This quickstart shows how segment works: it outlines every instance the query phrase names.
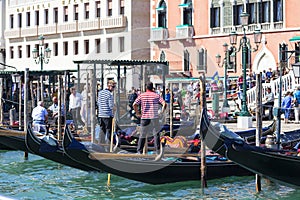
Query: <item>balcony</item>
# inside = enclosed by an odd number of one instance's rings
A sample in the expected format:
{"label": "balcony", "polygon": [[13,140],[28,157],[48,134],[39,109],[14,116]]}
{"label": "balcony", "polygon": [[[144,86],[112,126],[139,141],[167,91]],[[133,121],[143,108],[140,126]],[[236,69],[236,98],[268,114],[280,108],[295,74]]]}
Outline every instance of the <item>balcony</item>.
{"label": "balcony", "polygon": [[186,39],[187,41],[191,41],[191,40],[194,35],[194,30],[193,26],[187,25],[178,25],[180,26],[176,26],[176,38],[180,40],[182,39]]}
{"label": "balcony", "polygon": [[100,18],[97,18],[97,19],[81,22],[80,21],[78,25],[79,31],[91,30],[95,30],[100,29]]}
{"label": "balcony", "polygon": [[52,34],[56,34],[57,32],[57,24],[53,24],[55,25],[40,26],[39,26],[38,30],[38,34],[41,35]]}
{"label": "balcony", "polygon": [[60,33],[76,32],[78,31],[78,22],[76,21],[74,22],[59,24],[58,24],[57,28],[57,32]]}
{"label": "balcony", "polygon": [[25,28],[21,29],[21,35],[22,37],[37,36],[38,34],[38,26],[30,28]]}
{"label": "balcony", "polygon": [[15,29],[10,29],[5,31],[4,34],[5,38],[16,38],[21,37],[21,29],[19,28]]}
{"label": "balcony", "polygon": [[104,18],[100,18],[100,28],[104,29],[115,28],[125,27],[126,25],[126,17],[124,16],[119,16],[117,17],[112,17]]}
{"label": "balcony", "polygon": [[168,30],[167,28],[159,27],[157,28],[152,28],[151,31],[150,41],[156,42],[159,41],[163,42],[164,41],[168,39]]}

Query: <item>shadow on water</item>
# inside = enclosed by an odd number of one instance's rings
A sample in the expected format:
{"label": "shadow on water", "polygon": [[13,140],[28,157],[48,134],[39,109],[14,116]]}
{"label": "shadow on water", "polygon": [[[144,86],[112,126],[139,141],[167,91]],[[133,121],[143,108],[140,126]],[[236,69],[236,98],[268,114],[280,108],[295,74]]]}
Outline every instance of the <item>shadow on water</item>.
{"label": "shadow on water", "polygon": [[13,151],[0,152],[0,194],[11,198],[25,200],[62,199],[66,200],[77,199],[83,200],[98,199],[300,199],[300,190],[280,184],[266,184],[263,180],[262,185],[263,191],[258,194],[255,191],[255,177],[231,177],[215,180],[208,181],[208,187],[202,196],[201,191],[201,185],[200,181],[194,181],[170,184],[158,185],[151,185],[130,180],[113,175],[111,177],[111,187],[107,187],[107,173],[90,173],[67,167],[31,154],[29,154],[29,159],[25,161],[23,152]]}

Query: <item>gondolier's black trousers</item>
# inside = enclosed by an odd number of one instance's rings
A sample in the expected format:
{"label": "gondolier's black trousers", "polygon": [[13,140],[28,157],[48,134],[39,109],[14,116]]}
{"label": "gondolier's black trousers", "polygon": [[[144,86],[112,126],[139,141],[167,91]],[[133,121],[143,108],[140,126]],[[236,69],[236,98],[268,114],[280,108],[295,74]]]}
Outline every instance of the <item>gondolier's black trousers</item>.
{"label": "gondolier's black trousers", "polygon": [[113,117],[103,118],[105,117],[98,117],[98,122],[100,126],[101,131],[100,134],[100,141],[101,143],[106,142],[104,143],[109,143],[111,136],[112,127],[112,123]]}
{"label": "gondolier's black trousers", "polygon": [[160,141],[159,132],[160,130],[159,119],[141,119],[141,131],[138,143],[137,152],[142,154],[146,139],[146,136],[151,135],[149,136],[154,136],[154,143],[157,153],[159,153],[160,145]]}

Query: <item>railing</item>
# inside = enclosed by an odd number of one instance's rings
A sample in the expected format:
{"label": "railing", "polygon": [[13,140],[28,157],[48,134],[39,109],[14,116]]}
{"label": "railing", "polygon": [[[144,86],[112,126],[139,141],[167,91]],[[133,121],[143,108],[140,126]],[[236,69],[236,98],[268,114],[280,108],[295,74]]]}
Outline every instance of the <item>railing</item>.
{"label": "railing", "polygon": [[151,29],[151,33],[150,40],[153,41],[160,41],[167,40],[168,38],[168,30],[167,28],[159,27],[160,28],[155,28]]}
{"label": "railing", "polygon": [[29,28],[25,28],[21,29],[21,36],[27,37],[30,36],[36,36],[38,35],[38,31],[37,26],[35,27]]}
{"label": "railing", "polygon": [[79,22],[78,27],[79,25],[78,29],[79,27],[79,31],[84,30],[95,30],[100,29],[100,18],[97,18],[99,19],[85,21],[81,22]]}
{"label": "railing", "polygon": [[57,32],[62,33],[70,32],[74,32],[78,31],[78,22],[76,21],[74,22],[68,23],[58,24],[57,31]]}
{"label": "railing", "polygon": [[4,34],[5,38],[16,38],[21,37],[21,29],[19,28],[17,29],[10,29],[5,31]]}
{"label": "railing", "polygon": [[[282,94],[283,96],[286,91],[290,91],[294,90],[297,83],[296,83],[293,71],[291,71],[286,75],[282,76]],[[271,82],[269,83],[263,83],[262,86],[262,98],[264,99],[267,93],[267,88],[270,87],[276,99],[278,99],[279,96],[280,80],[278,77],[277,79],[269,81]],[[247,100],[249,107],[254,107],[256,104],[256,90],[257,90],[256,86],[247,91]],[[276,101],[275,100],[275,105],[277,106],[278,102]]]}
{"label": "railing", "polygon": [[40,25],[38,29],[38,33],[39,35],[48,34],[56,34],[57,32],[57,24],[54,25],[41,26]]}
{"label": "railing", "polygon": [[176,38],[179,39],[188,39],[192,38],[194,34],[194,30],[193,26],[185,25],[179,25],[181,26],[177,26],[176,29]]}
{"label": "railing", "polygon": [[122,27],[126,26],[126,17],[124,16],[117,16],[119,17],[115,17],[101,18],[100,21],[100,27],[103,28],[115,28]]}

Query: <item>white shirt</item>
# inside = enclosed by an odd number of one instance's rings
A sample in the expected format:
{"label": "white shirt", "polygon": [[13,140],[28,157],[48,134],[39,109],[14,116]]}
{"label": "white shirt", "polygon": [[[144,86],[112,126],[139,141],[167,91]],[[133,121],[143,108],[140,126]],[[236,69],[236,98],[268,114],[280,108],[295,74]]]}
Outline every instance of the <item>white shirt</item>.
{"label": "white shirt", "polygon": [[76,92],[75,96],[74,94],[71,94],[70,96],[69,109],[74,109],[82,106],[81,105],[82,98],[81,94]]}
{"label": "white shirt", "polygon": [[48,114],[47,110],[43,107],[42,106],[38,106],[34,108],[32,112],[32,117],[34,121],[44,121],[46,117]]}

